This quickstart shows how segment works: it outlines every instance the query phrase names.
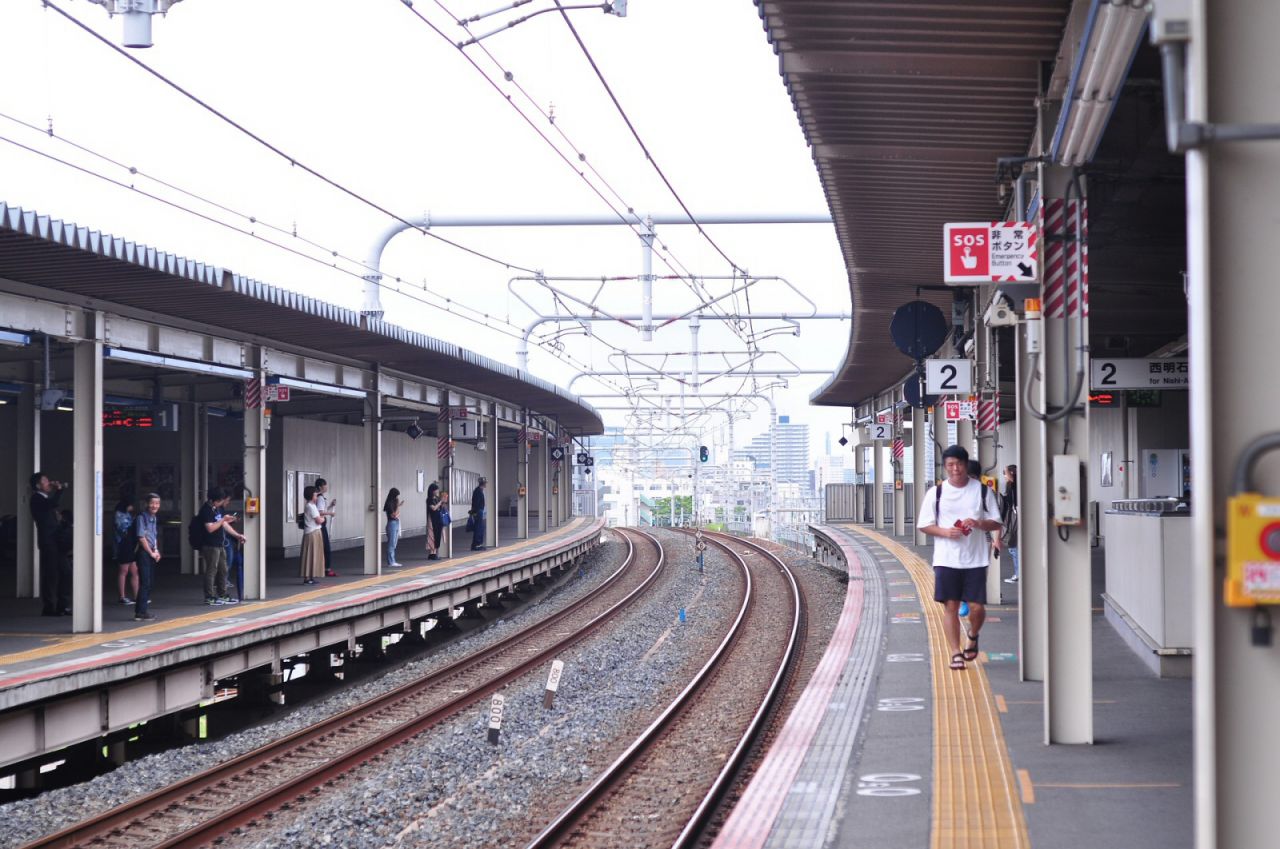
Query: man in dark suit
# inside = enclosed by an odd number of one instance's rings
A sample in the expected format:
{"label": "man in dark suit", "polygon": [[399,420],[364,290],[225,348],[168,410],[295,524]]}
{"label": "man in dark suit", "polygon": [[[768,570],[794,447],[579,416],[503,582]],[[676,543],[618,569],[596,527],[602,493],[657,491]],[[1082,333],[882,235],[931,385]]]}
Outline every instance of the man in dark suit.
{"label": "man in dark suit", "polygon": [[470,550],[483,550],[486,537],[486,508],[485,489],[487,482],[486,477],[480,477],[477,485],[473,492],[470,513],[473,524],[473,542]]}
{"label": "man in dark suit", "polygon": [[46,616],[70,615],[70,601],[71,587],[61,563],[58,541],[60,500],[64,486],[61,482],[50,480],[44,472],[37,472],[31,476],[30,482],[32,490],[30,509],[35,526],[39,554],[42,614]]}

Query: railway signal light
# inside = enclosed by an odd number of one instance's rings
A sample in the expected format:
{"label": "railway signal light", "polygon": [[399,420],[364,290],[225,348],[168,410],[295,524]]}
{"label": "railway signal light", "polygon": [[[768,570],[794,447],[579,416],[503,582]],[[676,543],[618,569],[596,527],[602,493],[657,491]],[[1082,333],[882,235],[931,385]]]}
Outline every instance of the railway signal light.
{"label": "railway signal light", "polygon": [[707,446],[700,446],[699,451],[699,456],[700,462],[707,462],[709,458],[709,450]]}

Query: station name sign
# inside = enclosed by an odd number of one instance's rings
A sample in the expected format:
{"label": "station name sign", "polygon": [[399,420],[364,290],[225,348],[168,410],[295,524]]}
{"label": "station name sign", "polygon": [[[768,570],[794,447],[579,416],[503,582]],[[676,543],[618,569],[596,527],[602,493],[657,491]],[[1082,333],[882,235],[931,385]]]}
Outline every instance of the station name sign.
{"label": "station name sign", "polygon": [[1033,223],[1016,222],[986,222],[948,223],[944,225],[944,281],[951,285],[981,285],[1000,282],[1033,282],[1037,279],[1038,257],[1038,231]]}
{"label": "station name sign", "polygon": [[1091,363],[1091,389],[1097,391],[1109,391],[1121,389],[1185,389],[1189,387],[1189,367],[1187,358],[1119,358],[1115,359],[1094,359]]}

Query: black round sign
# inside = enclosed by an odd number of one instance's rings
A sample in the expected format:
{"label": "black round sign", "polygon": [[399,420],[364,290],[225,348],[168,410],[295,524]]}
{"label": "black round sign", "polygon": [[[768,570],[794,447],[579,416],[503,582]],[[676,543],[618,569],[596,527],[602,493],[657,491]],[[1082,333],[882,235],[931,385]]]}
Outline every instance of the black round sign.
{"label": "black round sign", "polygon": [[948,322],[941,309],[927,301],[917,300],[902,305],[895,311],[890,324],[890,332],[893,343],[901,352],[915,360],[922,360],[934,354],[942,345],[948,333]]}
{"label": "black round sign", "polygon": [[924,382],[923,376],[913,375],[903,383],[903,398],[911,407],[926,409],[937,405],[938,396],[925,394],[922,390]]}

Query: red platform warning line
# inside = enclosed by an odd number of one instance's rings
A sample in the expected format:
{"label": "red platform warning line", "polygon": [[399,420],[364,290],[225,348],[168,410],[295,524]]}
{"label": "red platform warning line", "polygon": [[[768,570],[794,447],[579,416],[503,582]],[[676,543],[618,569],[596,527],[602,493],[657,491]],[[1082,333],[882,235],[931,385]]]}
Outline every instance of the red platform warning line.
{"label": "red platform warning line", "polygon": [[713,849],[757,849],[765,844],[780,810],[793,787],[796,776],[820,727],[850,656],[861,619],[864,597],[864,585],[860,559],[851,548],[844,551],[850,578],[842,611],[826,651],[782,730],[713,844]]}

